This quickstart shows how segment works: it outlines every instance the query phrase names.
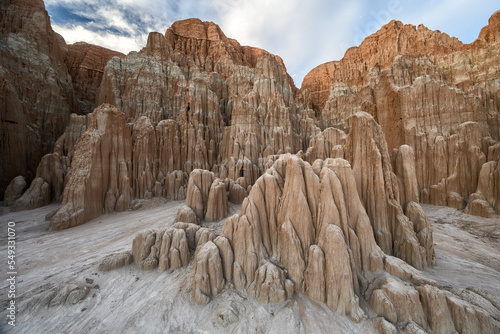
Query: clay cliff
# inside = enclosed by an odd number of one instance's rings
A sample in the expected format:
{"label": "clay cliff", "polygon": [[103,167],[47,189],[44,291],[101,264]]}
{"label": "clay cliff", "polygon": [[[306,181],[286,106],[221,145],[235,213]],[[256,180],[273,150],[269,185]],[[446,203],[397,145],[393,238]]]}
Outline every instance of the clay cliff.
{"label": "clay cliff", "polygon": [[74,153],[74,158],[71,164],[71,170],[64,192],[61,206],[51,219],[51,229],[61,229],[78,225],[98,216],[105,212],[123,211],[128,209],[132,196],[131,177],[132,143],[129,125],[125,122],[122,112],[114,106],[102,105],[93,112],[88,130],[82,134]]}
{"label": "clay cliff", "polygon": [[[425,278],[419,270],[435,264],[432,228],[419,202],[450,206],[478,216],[496,217],[500,209],[500,29],[500,11],[494,13],[476,41],[466,45],[444,33],[391,21],[357,47],[349,49],[342,60],[320,65],[309,73],[298,91],[280,58],[261,49],[245,46],[227,37],[215,23],[192,19],[175,22],[164,34],[151,32],[144,48],[127,56],[82,42],[68,46],[52,29],[42,1],[10,0],[1,3],[0,72],[2,85],[0,190],[12,211],[36,208],[58,200],[62,206],[47,216],[54,231],[80,225],[102,214],[130,210],[138,200],[160,197],[185,201],[172,224],[158,230],[146,230],[135,236],[131,251],[109,259],[101,267],[111,269],[133,262],[144,270],[172,270],[191,266],[190,292],[197,304],[206,304],[225,289],[244,290],[261,303],[281,303],[300,292],[357,322],[370,317],[381,332],[468,332],[498,333],[478,294],[475,304]],[[228,218],[230,202],[241,204],[241,213]],[[226,218],[221,229],[207,227]]]}
{"label": "clay cliff", "polygon": [[0,95],[0,137],[0,193],[2,197],[7,184],[16,176],[21,174],[31,182],[35,175],[37,166],[43,155],[52,151],[57,138],[64,132],[74,105],[73,88],[72,82],[63,58],[67,48],[63,38],[52,30],[49,18],[42,0],[5,0],[0,5],[0,79],[1,84]]}
{"label": "clay cliff", "polygon": [[[21,175],[27,179],[28,183],[39,176],[37,170],[43,155],[54,152],[55,141],[62,135],[69,123],[71,113],[83,114],[92,112],[95,108],[96,92],[99,88],[105,64],[114,56],[123,57],[123,54],[93,45],[82,43],[67,45],[62,37],[52,30],[49,17],[42,0],[6,0],[0,4],[2,15],[0,19],[0,73],[2,85],[0,95],[3,102],[0,107],[0,153],[0,195],[3,199],[5,188],[15,176]],[[58,196],[48,198],[45,202],[58,198]]]}
{"label": "clay cliff", "polygon": [[[494,36],[499,14],[495,13],[476,42],[466,45],[443,33],[392,21],[367,39],[358,47],[349,49],[341,61],[321,65],[305,77],[301,90],[297,91],[280,58],[260,49],[242,46],[234,40],[227,38],[216,24],[193,19],[175,22],[164,34],[150,33],[145,49],[122,58],[113,58],[106,66],[97,95],[97,104],[110,103],[124,111],[126,121],[134,123],[143,117],[142,130],[149,133],[148,153],[140,153],[148,162],[140,168],[140,179],[133,178],[135,197],[142,198],[163,193],[166,175],[178,170],[188,174],[195,169],[209,170],[222,179],[244,179],[243,189],[249,186],[265,171],[265,158],[274,154],[304,152],[313,149],[324,131],[334,127],[348,134],[350,130],[349,118],[359,111],[369,112],[380,126],[386,141],[389,158],[394,163],[402,145],[410,146],[415,162],[416,182],[410,183],[412,201],[451,206],[465,210],[471,194],[476,193],[482,165],[496,158],[488,156],[489,149],[499,141],[498,83],[498,67],[494,60],[498,58],[498,44]],[[496,204],[484,206],[499,200],[494,190],[487,190],[493,194],[490,201],[482,202],[483,211],[467,210],[488,217],[498,212]],[[322,158],[338,156],[327,150]],[[407,193],[405,189],[398,189],[398,196]],[[402,168],[402,161],[391,169]],[[310,151],[308,160],[317,153]]]}
{"label": "clay cliff", "polygon": [[67,45],[67,52],[64,59],[66,65],[73,82],[74,91],[78,106],[77,112],[82,114],[87,113],[91,113],[96,107],[96,96],[102,80],[104,68],[109,60],[114,57],[118,57],[122,58],[126,55],[102,47],[82,42]]}
{"label": "clay cliff", "polygon": [[[249,188],[265,170],[264,161],[270,155],[296,151],[305,147],[308,132],[316,133],[317,129],[306,113],[296,107],[294,99],[296,89],[280,58],[260,49],[240,46],[237,42],[226,37],[217,25],[193,19],[174,23],[165,34],[151,33],[146,47],[140,53],[132,53],[123,58],[113,57],[105,68],[97,99],[99,105],[105,101],[120,108],[124,117],[120,122],[130,122],[131,142],[132,155],[129,168],[133,197],[138,199],[164,196],[182,200],[190,190],[186,175],[197,169],[209,170],[224,183],[217,187],[219,194],[213,200],[219,202],[225,198],[226,188],[233,201],[241,203]],[[82,223],[89,219],[71,218],[83,204],[74,202],[65,213],[53,219],[53,229]],[[68,190],[73,183],[71,173],[62,203],[83,199],[84,188]],[[209,209],[207,219],[220,220],[228,210],[216,211]],[[95,198],[94,205],[107,212],[104,199]],[[77,146],[93,146],[82,137]],[[204,211],[197,219],[205,219],[207,196]],[[108,173],[109,164],[104,164],[102,173]],[[102,117],[112,117],[105,111]],[[110,127],[119,126],[109,121]],[[125,140],[121,137],[112,140]]]}
{"label": "clay cliff", "polygon": [[188,173],[195,169],[211,170],[222,179],[229,178],[235,181],[241,177],[245,179],[244,188],[248,187],[264,172],[263,159],[269,155],[300,150],[306,145],[305,131],[316,131],[313,121],[303,116],[296,106],[294,99],[296,89],[280,58],[260,49],[242,46],[234,40],[227,38],[216,24],[194,19],[174,23],[165,34],[150,33],[146,47],[138,53],[132,53],[123,59],[113,58],[106,66],[97,102],[114,104],[123,111],[128,122],[136,122],[141,118],[147,118],[155,132],[157,144],[152,148],[154,159],[150,161],[149,179],[160,181],[168,173],[178,170]]}
{"label": "clay cliff", "polygon": [[[127,160],[132,196],[125,201],[162,196],[175,199],[189,198],[188,174],[197,169],[211,171],[213,180],[218,177],[235,202],[241,202],[257,179],[269,166],[268,157],[278,154],[297,152],[312,164],[315,159],[343,157],[351,163],[358,179],[358,192],[371,219],[376,237],[382,249],[389,254],[395,253],[419,268],[432,263],[432,258],[412,246],[393,244],[393,234],[403,226],[407,237],[425,244],[430,240],[426,233],[417,239],[420,229],[411,227],[405,207],[410,201],[452,206],[478,215],[494,216],[498,211],[496,184],[484,181],[486,177],[495,179],[495,146],[498,141],[498,108],[495,97],[497,67],[490,66],[498,48],[493,37],[499,14],[495,13],[476,42],[466,45],[442,33],[393,21],[365,40],[359,47],[350,49],[341,61],[319,66],[306,77],[301,91],[297,91],[280,58],[260,49],[242,46],[237,41],[227,38],[216,24],[193,19],[176,22],[164,34],[151,33],[143,50],[123,56],[98,47],[80,43],[70,46],[66,56],[75,85],[80,106],[105,103],[118,106],[130,128],[131,160]],[[33,208],[61,198],[63,186],[71,179],[69,175],[74,146],[58,157],[45,156],[38,169],[36,180],[14,209]],[[453,57],[468,57],[476,72],[466,77],[467,67],[452,61]],[[381,169],[379,176],[361,162],[365,159],[372,159]],[[78,131],[70,131],[73,145],[86,128],[88,121]],[[318,93],[323,89],[312,82],[328,85],[329,95],[320,99]],[[203,200],[198,219],[205,219],[208,197]],[[107,213],[112,206],[104,207],[106,200],[97,198],[94,203]],[[226,209],[219,212],[209,211],[210,220],[222,218]],[[360,109],[369,113],[373,119],[355,116]],[[368,128],[372,129],[373,138],[362,135]],[[187,205],[199,211],[200,204]],[[335,70],[323,72],[333,63]],[[103,165],[104,174],[112,166]],[[68,226],[57,221],[53,226]],[[100,69],[109,58],[101,76]]]}
{"label": "clay cliff", "polygon": [[[400,145],[409,145],[415,154],[418,194],[421,202],[464,209],[470,200],[469,196],[477,190],[480,171],[485,163],[496,158],[489,156],[489,149],[500,141],[499,124],[499,77],[500,69],[498,61],[500,46],[497,41],[500,12],[495,12],[490,19],[488,26],[484,27],[476,41],[466,45],[438,31],[432,31],[422,26],[403,25],[400,21],[392,21],[374,34],[366,38],[360,46],[349,49],[342,60],[321,65],[314,69],[306,76],[296,99],[301,105],[312,108],[319,117],[317,125],[323,130],[334,127],[350,132],[349,118],[360,110],[370,113],[382,128],[393,160]],[[481,215],[488,215],[495,206],[489,206]],[[492,202],[498,201],[498,193]]]}
{"label": "clay cliff", "polygon": [[[412,201],[451,206],[465,210],[471,194],[476,193],[483,164],[496,158],[488,156],[489,148],[495,145],[500,137],[498,103],[497,67],[498,44],[494,36],[499,14],[495,12],[475,43],[466,45],[443,33],[392,21],[370,36],[358,47],[350,48],[342,60],[318,66],[307,75],[300,91],[296,89],[281,59],[261,49],[243,46],[226,36],[216,24],[193,19],[176,22],[164,34],[150,33],[145,49],[125,56],[106,49],[82,43],[65,46],[65,61],[72,79],[78,112],[88,112],[94,104],[111,103],[124,113],[126,122],[133,123],[134,155],[132,186],[135,199],[169,195],[167,178],[171,173],[183,174],[181,184],[169,193],[186,192],[188,174],[195,169],[211,170],[217,178],[235,181],[244,178],[238,185],[247,190],[266,169],[265,158],[275,154],[303,152],[311,163],[315,157],[323,158],[342,156],[326,147],[316,147],[330,128],[336,128],[348,135],[350,130],[349,118],[359,111],[368,112],[381,127],[394,172],[401,164],[394,164],[401,145],[410,146],[415,162],[416,186],[412,178]],[[496,191],[482,190],[492,193],[490,200],[467,211],[488,217],[498,212]],[[41,203],[60,199],[59,190],[51,197],[37,195]],[[397,196],[405,194],[404,183],[399,182]],[[50,187],[60,189],[44,177]],[[33,172],[27,181],[39,176]]]}
{"label": "clay cliff", "polygon": [[352,47],[347,50],[342,60],[329,62],[318,66],[309,72],[302,81],[301,92],[309,91],[310,102],[314,109],[322,110],[330,95],[331,85],[344,84],[350,87],[362,86],[368,83],[371,78],[368,74],[375,68],[382,69],[388,67],[394,62],[394,58],[399,55],[407,55],[411,56],[424,55],[430,56],[450,53],[461,49],[463,44],[457,39],[439,31],[432,31],[422,25],[416,27],[412,25],[405,25],[399,21],[394,20],[383,26],[378,32],[369,36],[357,47]]}

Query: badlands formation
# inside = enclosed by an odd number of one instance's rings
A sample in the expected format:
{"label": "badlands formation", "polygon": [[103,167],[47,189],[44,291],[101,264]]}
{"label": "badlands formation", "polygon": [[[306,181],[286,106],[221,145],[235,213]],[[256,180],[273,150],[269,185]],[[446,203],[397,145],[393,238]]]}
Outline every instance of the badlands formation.
{"label": "badlands formation", "polygon": [[[7,0],[0,3],[1,142],[0,187],[3,203],[1,222],[16,221],[19,229],[19,324],[9,332],[281,332],[404,333],[500,333],[500,219],[500,11],[493,14],[475,42],[466,45],[442,32],[392,21],[348,51],[342,60],[321,64],[310,72],[298,90],[280,57],[228,38],[216,24],[193,19],[175,22],[164,34],[152,32],[144,49],[127,55],[84,43],[69,45],[53,30],[42,0]],[[465,251],[453,246],[461,241]]]}

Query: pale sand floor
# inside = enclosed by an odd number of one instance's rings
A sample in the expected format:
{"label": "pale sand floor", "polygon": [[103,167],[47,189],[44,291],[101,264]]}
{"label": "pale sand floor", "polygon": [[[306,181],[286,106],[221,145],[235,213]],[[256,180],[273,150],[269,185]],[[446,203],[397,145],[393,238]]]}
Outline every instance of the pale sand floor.
{"label": "pale sand floor", "polygon": [[[218,332],[239,333],[371,333],[374,329],[369,321],[356,324],[335,314],[324,305],[299,294],[289,301],[275,305],[261,305],[245,293],[228,289],[206,306],[198,306],[192,301],[190,288],[194,265],[174,271],[141,271],[135,264],[106,273],[96,270],[99,264],[107,254],[130,250],[134,236],[140,230],[170,225],[183,201],[166,202],[160,198],[145,203],[143,210],[103,215],[83,225],[61,231],[50,232],[44,216],[58,206],[52,205],[33,210],[11,213],[5,208],[0,218],[0,253],[6,258],[7,221],[16,221],[18,274],[17,291],[18,318],[16,328],[5,327],[8,333],[210,333]],[[478,286],[500,296],[500,221],[467,216],[453,209],[429,206],[423,206],[433,223],[437,265],[424,271],[426,275],[438,281],[440,285],[458,287]],[[25,309],[29,300],[40,293],[66,283],[84,282],[87,278],[92,279],[94,288],[84,300],[77,304],[38,308],[34,310]],[[222,327],[218,314],[236,314],[236,323]],[[1,318],[5,320],[6,292],[0,296],[2,309]],[[220,231],[223,222],[203,224]],[[241,206],[232,205],[230,215],[240,211]],[[6,280],[2,279],[0,291],[6,291]]]}

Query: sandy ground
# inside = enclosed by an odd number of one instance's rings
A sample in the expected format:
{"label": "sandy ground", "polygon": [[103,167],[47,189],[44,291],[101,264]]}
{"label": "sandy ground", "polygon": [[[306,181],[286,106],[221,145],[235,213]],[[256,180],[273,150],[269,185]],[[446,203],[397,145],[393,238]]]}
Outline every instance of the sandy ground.
{"label": "sandy ground", "polygon": [[424,269],[424,273],[429,277],[437,280],[440,285],[459,288],[475,287],[486,289],[500,297],[500,218],[489,219],[467,215],[460,211],[451,208],[426,205],[422,205],[432,224],[435,250],[436,254],[436,266]]}
{"label": "sandy ground", "polygon": [[[315,302],[300,294],[285,303],[274,305],[261,305],[243,292],[228,289],[206,306],[198,306],[192,301],[190,285],[194,267],[192,262],[190,266],[174,271],[160,272],[156,270],[146,272],[133,265],[108,272],[98,271],[97,267],[104,257],[112,253],[130,250],[134,236],[140,230],[170,225],[183,201],[169,202],[156,199],[146,203],[141,210],[103,215],[83,225],[62,231],[50,232],[44,217],[58,206],[52,205],[34,210],[12,213],[5,209],[0,217],[0,254],[7,258],[7,222],[16,221],[17,250],[17,327],[6,326],[7,284],[5,274],[0,286],[1,324],[7,333],[234,333],[367,333],[375,331],[370,321],[354,324],[346,318],[338,316],[323,304]],[[500,296],[500,220],[471,217],[453,209],[429,206],[423,206],[433,223],[437,265],[423,272],[446,287],[481,287]],[[47,307],[32,307],[31,301],[45,291],[70,283],[91,286],[88,296],[78,304]],[[222,221],[205,225],[220,231]],[[241,207],[232,205],[230,214],[239,212]]]}
{"label": "sandy ground", "polygon": [[[6,333],[215,333],[219,332],[262,333],[281,333],[285,332],[322,333],[340,332],[345,333],[373,333],[373,327],[369,320],[355,325],[346,318],[338,316],[325,306],[300,295],[285,303],[274,305],[262,305],[242,291],[228,290],[218,296],[207,306],[198,306],[192,301],[190,288],[194,265],[174,271],[160,272],[156,270],[146,272],[133,265],[108,272],[101,272],[96,269],[106,255],[131,249],[132,241],[137,232],[144,229],[160,227],[171,224],[182,202],[159,202],[145,210],[104,215],[83,225],[61,231],[49,232],[45,215],[58,207],[53,205],[29,211],[13,213],[5,212],[0,218],[1,254],[6,254],[6,224],[10,221],[16,221],[18,270],[17,301],[19,308],[16,328],[12,328],[5,324],[6,295],[1,295],[2,308],[1,319]],[[87,298],[75,305],[65,305],[27,309],[30,300],[42,292],[67,283],[83,283],[91,278],[93,287]],[[235,323],[222,323],[220,315],[230,314]],[[219,230],[224,225],[222,221],[203,225]],[[230,215],[241,211],[241,206],[232,205]],[[2,279],[1,291],[6,291],[7,283]]]}

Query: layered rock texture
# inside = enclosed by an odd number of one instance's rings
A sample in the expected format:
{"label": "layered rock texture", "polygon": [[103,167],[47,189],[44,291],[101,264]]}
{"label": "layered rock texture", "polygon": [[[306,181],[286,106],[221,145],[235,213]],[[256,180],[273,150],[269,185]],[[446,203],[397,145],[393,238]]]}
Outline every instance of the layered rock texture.
{"label": "layered rock texture", "polygon": [[56,140],[64,131],[74,104],[72,81],[64,61],[66,46],[63,38],[52,30],[49,19],[42,0],[7,0],[1,2],[0,7],[0,78],[0,131],[0,193],[2,197],[7,186],[13,178],[21,174],[31,182],[35,175],[37,166],[44,154],[51,152]]}
{"label": "layered rock texture", "polygon": [[[296,292],[305,293],[311,298],[326,305],[340,315],[348,316],[354,323],[370,317],[381,333],[396,333],[398,328],[405,332],[460,333],[470,332],[497,333],[499,329],[489,314],[489,305],[497,299],[484,291],[454,289],[450,291],[439,288],[436,281],[425,278],[422,273],[401,259],[385,254],[381,247],[387,240],[377,240],[372,221],[363,204],[355,171],[347,160],[340,158],[317,159],[312,165],[295,155],[287,154],[268,158],[272,165],[256,182],[242,206],[241,214],[232,216],[225,221],[221,236],[209,228],[189,223],[179,222],[160,230],[147,230],[138,234],[133,241],[132,250],[134,261],[144,270],[156,269],[165,270],[186,267],[193,256],[191,293],[194,300],[201,305],[209,304],[213,297],[230,288],[245,290],[262,304],[282,303],[293,297]],[[413,222],[421,229],[429,229],[428,221],[419,205],[411,201],[406,204],[407,219],[393,221],[394,231],[402,231]],[[432,250],[418,244],[418,237],[393,234],[396,239],[403,240],[413,238],[421,252],[431,254]],[[406,261],[414,261],[419,255],[412,255]],[[372,121],[371,115],[357,115]],[[491,314],[498,314],[498,310],[493,305]],[[215,179],[211,188],[221,182]],[[208,181],[211,174],[205,174]]]}
{"label": "layered rock texture", "polygon": [[[112,254],[100,263],[104,272],[135,262],[142,270],[173,270],[186,267],[191,294],[197,304],[206,304],[226,289],[244,290],[261,303],[282,303],[301,293],[358,322],[369,317],[381,332],[499,333],[489,312],[488,293],[441,289],[436,282],[425,278],[419,270],[435,264],[432,230],[419,202],[450,206],[478,216],[497,217],[500,209],[500,12],[495,12],[475,42],[467,45],[443,33],[392,21],[358,46],[348,50],[342,60],[320,65],[308,74],[298,91],[280,58],[260,49],[244,46],[226,36],[216,24],[193,19],[176,22],[163,34],[151,33],[143,50],[126,55],[83,43],[68,45],[52,29],[42,2],[35,0],[8,0],[1,3],[0,33],[1,124],[0,193],[11,210],[31,209],[59,200],[63,204],[49,216],[51,228],[57,230],[80,225],[102,214],[129,210],[134,201],[161,197],[185,202],[171,225],[138,233],[129,252]],[[241,213],[228,218],[230,203],[241,204]]]}
{"label": "layered rock texture", "polygon": [[[3,198],[7,185],[15,176],[22,175],[30,184],[33,179],[39,178],[37,166],[43,156],[56,150],[54,146],[56,141],[63,133],[71,121],[70,113],[82,114],[91,112],[95,109],[96,94],[101,82],[104,68],[108,60],[115,56],[123,57],[123,54],[93,45],[78,43],[68,46],[62,37],[52,30],[49,17],[42,0],[7,0],[0,3],[0,80],[2,84],[0,92],[0,157],[0,198]],[[48,202],[58,198],[50,197]]]}
{"label": "layered rock texture", "polygon": [[133,195],[131,184],[132,143],[129,125],[125,121],[123,114],[118,108],[107,105],[103,105],[92,113],[89,129],[81,136],[75,151],[68,182],[64,190],[62,204],[51,220],[51,229],[61,229],[82,224],[89,220],[102,214],[103,210],[107,212],[127,210]]}
{"label": "layered rock texture", "polygon": [[[414,162],[411,147],[402,147],[399,151],[403,157],[396,159],[396,168],[399,178],[394,174],[383,131],[372,116],[364,112],[359,112],[349,119],[351,128],[348,136],[341,130],[331,128],[316,136],[311,141],[312,145],[304,156],[316,167],[315,158],[324,159],[331,156],[347,159],[350,163],[356,180],[356,188],[365,209],[370,219],[377,242],[384,252],[388,254],[394,254],[419,269],[434,264],[434,253],[432,243],[432,232],[424,214],[417,203],[418,199],[415,187],[416,179]],[[404,209],[406,206],[406,215]]]}
{"label": "layered rock texture", "polygon": [[[295,87],[280,58],[259,49],[241,46],[235,41],[227,38],[215,24],[192,19],[175,23],[164,36],[154,33],[149,36],[148,45],[139,53],[132,53],[125,58],[115,57],[111,59],[105,69],[98,95],[98,103],[109,102],[121,108],[123,119],[118,122],[109,112],[101,112],[102,107],[93,112],[106,123],[111,137],[122,132],[122,122],[129,121],[131,137],[119,135],[112,140],[131,147],[131,159],[124,162],[129,170],[119,169],[129,180],[133,198],[139,199],[160,196],[178,200],[188,197],[188,206],[195,209],[198,219],[219,220],[226,216],[228,199],[241,204],[249,188],[264,171],[265,156],[294,150],[304,147],[305,139],[301,129],[317,130],[310,118],[301,116],[294,102]],[[109,212],[115,209],[113,198],[117,201],[123,194],[114,190],[88,198],[83,192],[88,191],[79,181],[72,181],[80,171],[76,169],[66,181],[71,195],[63,200],[63,207],[71,204],[53,219],[53,229],[83,223],[100,212]],[[53,199],[60,200],[60,191],[53,191],[53,197],[47,195],[48,187],[60,189],[59,185],[69,170],[63,168],[56,181],[37,176],[37,195],[43,191],[43,201],[35,201],[32,192],[26,193],[30,200],[18,208],[31,208]],[[211,180],[204,185],[201,200],[192,192],[201,187],[191,178],[189,185],[187,175],[196,169],[211,174]],[[83,208],[74,202],[85,197],[92,207],[92,214],[82,213],[78,219],[68,218]],[[88,55],[81,62],[71,61],[73,51],[69,51],[66,61],[83,70]],[[93,144],[86,144],[96,136],[87,136],[79,141],[78,147],[88,145],[82,152],[88,152]],[[79,72],[73,76],[81,89],[96,83],[79,80]],[[104,159],[101,173],[106,173],[113,160]],[[69,48],[88,49],[89,54],[95,47],[78,44]],[[124,211],[130,200],[127,194],[118,209]],[[82,168],[73,161],[72,167]],[[218,176],[218,184],[211,185]],[[122,154],[112,150],[113,154]]]}
{"label": "layered rock texture", "polygon": [[[131,125],[132,154],[130,179],[133,197],[139,199],[160,196],[178,200],[188,197],[188,174],[197,169],[209,171],[224,183],[230,200],[241,203],[250,187],[267,168],[267,157],[287,152],[305,152],[304,157],[312,164],[316,158],[343,157],[352,164],[357,176],[378,183],[375,202],[361,191],[360,196],[375,227],[377,239],[385,238],[384,252],[394,247],[388,221],[403,218],[406,202],[420,202],[451,206],[478,215],[493,216],[498,213],[498,191],[486,181],[479,185],[480,174],[484,164],[483,179],[494,179],[495,146],[498,141],[497,67],[490,60],[499,54],[494,32],[500,14],[495,13],[475,43],[466,46],[445,34],[393,21],[365,40],[359,47],[350,49],[341,61],[319,66],[308,75],[298,93],[280,58],[259,49],[242,46],[234,40],[227,38],[217,25],[192,19],[174,23],[165,34],[151,33],[145,49],[127,56],[81,42],[66,48],[65,60],[72,78],[79,112],[91,110],[94,101],[99,105],[105,102],[117,106]],[[36,191],[31,190],[17,208],[32,208],[60,198],[72,158],[71,154],[68,161],[57,157],[45,157],[34,175]],[[377,176],[362,166],[364,147],[363,137],[350,132],[357,111],[369,112],[374,120],[358,126],[378,125],[374,141],[378,147],[372,155],[381,154],[382,173]],[[220,212],[209,212],[211,221],[224,218],[224,203]],[[197,212],[198,219],[205,219],[208,197],[202,197],[203,213]],[[382,197],[387,199],[380,212],[376,210]],[[456,58],[468,57],[470,65],[466,66]],[[414,260],[422,267],[431,260]],[[58,172],[44,173],[43,165]]]}
{"label": "layered rock texture", "polygon": [[103,77],[104,68],[109,60],[114,57],[118,57],[122,58],[126,55],[102,47],[82,42],[67,45],[67,52],[64,60],[73,81],[75,96],[77,100],[79,113],[91,113],[95,108],[96,95]]}
{"label": "layered rock texture", "polygon": [[189,173],[196,168],[214,171],[224,179],[228,177],[234,180],[244,177],[248,185],[252,184],[263,171],[261,160],[271,154],[293,151],[304,143],[298,111],[294,102],[295,87],[280,58],[260,49],[240,46],[235,40],[227,38],[217,25],[192,19],[174,23],[165,34],[150,33],[146,47],[138,53],[133,53],[122,59],[114,58],[107,64],[97,103],[111,103],[122,109],[128,121],[133,121],[142,116],[148,117],[163,133],[162,162],[165,166],[163,173],[175,170],[182,170]]}
{"label": "layered rock texture", "polygon": [[[477,190],[480,173],[485,163],[497,159],[489,156],[490,148],[500,141],[499,112],[499,77],[500,69],[498,60],[500,47],[498,43],[500,12],[495,12],[490,19],[488,26],[484,27],[476,41],[467,45],[443,33],[432,31],[422,26],[405,25],[397,21],[392,21],[374,34],[366,38],[360,46],[349,49],[342,60],[323,64],[312,70],[305,78],[296,101],[314,109],[319,116],[318,125],[323,131],[332,126],[350,132],[349,117],[359,111],[369,112],[381,126],[390,152],[405,144],[412,148],[415,162],[419,200],[425,203],[451,206],[462,210],[470,202],[474,202],[468,212],[488,216],[498,212],[498,190],[488,202],[479,197],[468,198]],[[394,150],[393,155],[401,154]]]}

